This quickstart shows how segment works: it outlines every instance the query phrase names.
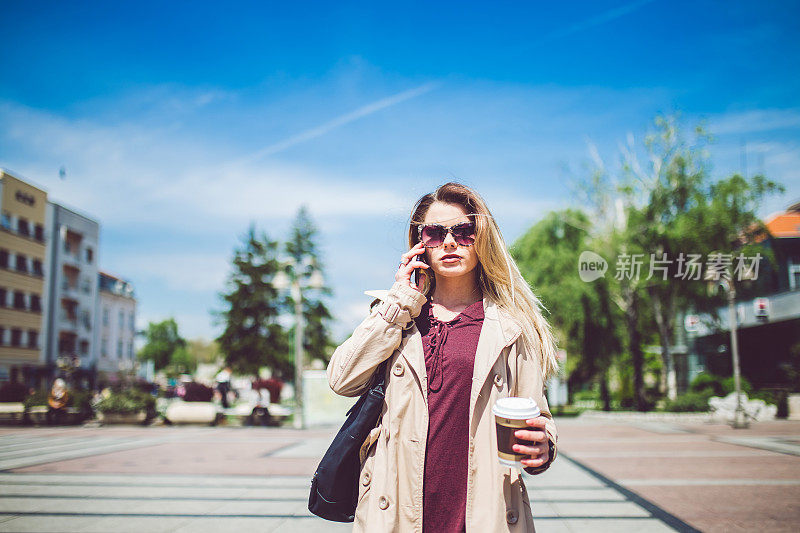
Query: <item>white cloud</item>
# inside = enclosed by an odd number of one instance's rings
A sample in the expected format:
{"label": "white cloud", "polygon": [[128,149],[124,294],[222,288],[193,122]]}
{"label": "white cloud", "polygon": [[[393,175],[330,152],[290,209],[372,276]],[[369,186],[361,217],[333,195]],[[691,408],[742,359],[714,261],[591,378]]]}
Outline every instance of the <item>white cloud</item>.
{"label": "white cloud", "polygon": [[195,292],[218,291],[223,288],[230,268],[227,250],[218,254],[183,252],[154,253],[141,251],[136,253],[115,256],[112,262],[124,268],[128,272],[135,272],[138,279],[145,279],[149,281],[159,281],[170,290]]}
{"label": "white cloud", "polygon": [[713,135],[737,135],[800,128],[800,109],[793,109],[760,109],[727,113],[709,118],[708,129]]}

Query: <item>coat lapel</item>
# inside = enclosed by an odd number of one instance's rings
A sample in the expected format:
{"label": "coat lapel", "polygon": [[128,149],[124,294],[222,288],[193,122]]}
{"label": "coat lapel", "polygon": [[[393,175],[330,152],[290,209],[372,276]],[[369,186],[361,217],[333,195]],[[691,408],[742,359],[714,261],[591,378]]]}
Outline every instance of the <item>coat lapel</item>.
{"label": "coat lapel", "polygon": [[505,347],[513,343],[521,333],[521,328],[512,317],[502,310],[491,300],[484,296],[484,319],[477,347],[473,371],[469,418],[472,422],[475,406],[481,390],[493,366]]}

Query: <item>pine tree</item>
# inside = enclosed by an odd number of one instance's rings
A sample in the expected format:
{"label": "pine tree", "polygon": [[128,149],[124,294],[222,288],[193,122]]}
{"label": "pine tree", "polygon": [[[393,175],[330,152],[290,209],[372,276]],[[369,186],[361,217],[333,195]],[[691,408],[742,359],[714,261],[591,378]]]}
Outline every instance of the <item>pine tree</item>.
{"label": "pine tree", "polygon": [[[328,358],[328,348],[331,343],[329,328],[329,324],[332,317],[323,299],[333,293],[327,286],[319,288],[306,288],[302,291],[304,323],[303,349],[308,360],[319,359],[327,364]],[[301,206],[293,223],[290,237],[285,246],[286,253],[293,262],[289,267],[289,273],[293,278],[300,277],[302,282],[309,279],[315,270],[322,274],[323,266],[319,256],[316,240],[317,230],[311,219],[306,206]],[[294,302],[289,295],[287,302],[289,309],[293,309]]]}
{"label": "pine tree", "polygon": [[233,271],[229,276],[227,292],[220,295],[228,308],[217,314],[225,324],[225,330],[217,340],[226,362],[237,372],[247,374],[257,374],[260,367],[265,366],[272,369],[275,377],[286,380],[293,376],[293,365],[285,331],[278,321],[281,311],[281,295],[272,283],[275,275],[281,268],[277,255],[279,246],[278,242],[270,240],[263,232],[258,233],[252,224],[243,240],[243,246],[235,251],[232,263]]}

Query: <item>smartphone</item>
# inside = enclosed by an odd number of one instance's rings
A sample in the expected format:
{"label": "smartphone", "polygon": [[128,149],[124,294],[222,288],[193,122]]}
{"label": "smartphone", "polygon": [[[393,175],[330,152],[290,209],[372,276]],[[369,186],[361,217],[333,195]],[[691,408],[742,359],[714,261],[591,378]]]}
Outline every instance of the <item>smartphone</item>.
{"label": "smartphone", "polygon": [[[422,289],[426,274],[423,268],[415,268],[413,272],[414,282],[417,287]],[[425,259],[425,252],[416,256],[414,259],[421,262],[427,264],[427,262]]]}

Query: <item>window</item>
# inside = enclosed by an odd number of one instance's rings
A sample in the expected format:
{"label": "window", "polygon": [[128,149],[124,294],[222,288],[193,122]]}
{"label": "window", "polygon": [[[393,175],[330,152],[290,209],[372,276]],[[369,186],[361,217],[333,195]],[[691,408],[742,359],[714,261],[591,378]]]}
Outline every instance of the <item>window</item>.
{"label": "window", "polygon": [[120,310],[119,313],[119,328],[121,331],[124,327],[124,311]]}
{"label": "window", "polygon": [[88,355],[89,349],[89,342],[86,340],[81,340],[80,343],[80,351],[81,355],[85,356]]}
{"label": "window", "polygon": [[40,296],[35,294],[31,294],[30,299],[30,310],[36,312],[41,312],[41,300]]}
{"label": "window", "polygon": [[25,294],[19,291],[14,291],[13,296],[13,306],[15,309],[24,310],[25,308]]}
{"label": "window", "polygon": [[108,339],[107,337],[103,337],[101,343],[101,356],[107,358],[108,356]]}
{"label": "window", "polygon": [[18,224],[17,226],[19,234],[27,237],[31,235],[30,227],[27,219],[20,217],[18,220]]}
{"label": "window", "polygon": [[26,273],[28,272],[27,262],[27,258],[21,254],[17,254],[16,259],[16,271]]}
{"label": "window", "polygon": [[103,324],[104,326],[108,326],[110,321],[109,314],[109,310],[107,307],[103,307]]}
{"label": "window", "polygon": [[122,356],[122,354],[123,344],[121,340],[117,342],[117,358],[121,358]]}
{"label": "window", "polygon": [[7,290],[4,288],[0,288],[0,307],[6,307],[7,305]]}
{"label": "window", "polygon": [[788,267],[789,280],[790,290],[800,290],[800,264],[795,264],[790,260]]}
{"label": "window", "polygon": [[0,346],[4,345],[5,343],[5,329],[4,327],[0,327]]}
{"label": "window", "polygon": [[34,228],[34,238],[38,241],[43,242],[44,240],[44,229],[42,225],[40,224],[36,224]]}
{"label": "window", "polygon": [[133,349],[133,343],[132,341],[128,343],[128,357],[129,359],[133,359],[134,358]]}
{"label": "window", "polygon": [[35,330],[29,330],[28,333],[28,347],[30,348],[34,348],[34,349],[38,348],[38,332]]}
{"label": "window", "polygon": [[3,228],[10,230],[12,226],[12,223],[10,214],[4,211],[3,210],[0,221],[0,226],[1,224]]}
{"label": "window", "polygon": [[85,251],[86,262],[91,264],[93,260],[93,249],[88,247],[87,247]]}
{"label": "window", "polygon": [[22,344],[21,343],[22,331],[19,329],[13,328],[15,329],[11,329],[11,346],[18,347]]}
{"label": "window", "polygon": [[38,276],[43,276],[43,266],[41,261],[35,258],[32,262],[32,269],[34,274]]}
{"label": "window", "polygon": [[81,315],[81,322],[84,328],[88,330],[92,329],[91,328],[91,322],[90,315],[89,311],[85,310],[82,310]]}
{"label": "window", "polygon": [[4,249],[0,249],[0,267],[4,268],[8,268],[9,266],[9,253],[8,251]]}
{"label": "window", "polygon": [[135,317],[133,312],[131,312],[131,314],[129,316],[130,322],[130,330],[133,332],[135,332]]}

